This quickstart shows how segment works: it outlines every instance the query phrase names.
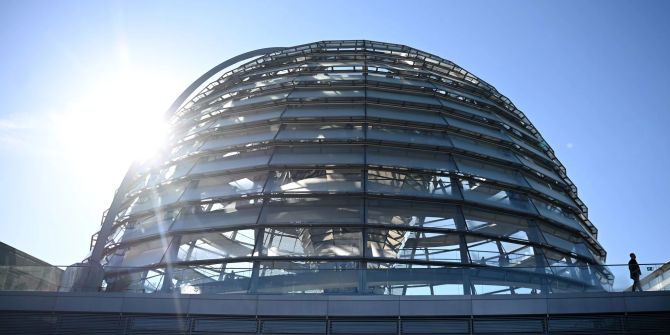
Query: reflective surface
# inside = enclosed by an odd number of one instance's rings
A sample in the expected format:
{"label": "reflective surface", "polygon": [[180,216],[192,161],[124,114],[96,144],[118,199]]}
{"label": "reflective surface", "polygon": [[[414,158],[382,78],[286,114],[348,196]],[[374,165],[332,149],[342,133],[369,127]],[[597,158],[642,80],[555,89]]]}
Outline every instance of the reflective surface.
{"label": "reflective surface", "polygon": [[612,274],[602,266],[606,253],[596,240],[597,231],[588,219],[587,211],[553,152],[525,116],[494,88],[447,60],[403,46],[367,41],[330,41],[299,46],[256,58],[217,77],[171,117],[172,128],[169,145],[160,156],[139,166],[128,187],[120,190],[124,201],[114,213],[113,233],[100,239],[105,245],[103,262],[107,290],[283,293],[423,295],[599,291],[611,286]]}

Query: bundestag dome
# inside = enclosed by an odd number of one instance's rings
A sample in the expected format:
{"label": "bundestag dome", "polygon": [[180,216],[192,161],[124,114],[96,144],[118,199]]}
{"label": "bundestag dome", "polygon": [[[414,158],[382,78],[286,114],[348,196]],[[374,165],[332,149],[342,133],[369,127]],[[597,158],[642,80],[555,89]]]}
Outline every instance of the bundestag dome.
{"label": "bundestag dome", "polygon": [[105,291],[265,294],[457,295],[508,294],[601,291],[612,278],[604,266],[606,252],[597,241],[597,231],[562,164],[527,117],[492,86],[452,62],[408,46],[361,40],[316,42],[293,47],[255,50],[227,60],[198,79],[176,100],[169,112],[170,142],[157,159],[133,165],[120,186],[95,238],[89,260],[103,265]]}

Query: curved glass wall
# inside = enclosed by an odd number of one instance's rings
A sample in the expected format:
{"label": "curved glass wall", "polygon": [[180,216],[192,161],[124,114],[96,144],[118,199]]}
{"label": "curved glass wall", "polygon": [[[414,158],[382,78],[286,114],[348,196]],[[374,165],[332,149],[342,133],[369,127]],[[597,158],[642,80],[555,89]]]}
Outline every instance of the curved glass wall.
{"label": "curved glass wall", "polygon": [[598,235],[561,164],[528,119],[491,86],[451,62],[406,46],[367,41],[328,41],[302,45],[259,57],[219,76],[172,116],[171,142],[163,156],[141,166],[126,190],[111,233],[106,237],[103,262],[107,291],[208,293],[298,293],[410,295],[481,294],[514,294],[600,290],[610,275],[602,266],[606,253],[596,240]]}

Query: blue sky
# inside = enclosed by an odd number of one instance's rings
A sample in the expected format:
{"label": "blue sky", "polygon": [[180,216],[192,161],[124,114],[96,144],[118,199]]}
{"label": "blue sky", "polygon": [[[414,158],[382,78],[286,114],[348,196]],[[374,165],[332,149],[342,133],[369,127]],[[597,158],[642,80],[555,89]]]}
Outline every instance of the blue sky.
{"label": "blue sky", "polygon": [[627,263],[628,253],[635,250],[641,263],[670,261],[666,240],[670,234],[667,195],[670,185],[668,173],[670,146],[669,67],[670,53],[670,2],[664,1],[327,1],[108,1],[5,1],[0,2],[0,99],[3,103],[0,113],[0,240],[57,265],[80,261],[88,251],[89,238],[98,228],[102,211],[107,208],[135,152],[135,144],[151,142],[154,133],[142,135],[142,128],[151,127],[184,88],[214,65],[239,53],[268,46],[290,46],[325,39],[369,39],[410,45],[453,61],[496,87],[523,110],[553,148],[578,188],[581,199],[590,207],[590,219],[600,230],[599,239],[609,253],[608,263]]}

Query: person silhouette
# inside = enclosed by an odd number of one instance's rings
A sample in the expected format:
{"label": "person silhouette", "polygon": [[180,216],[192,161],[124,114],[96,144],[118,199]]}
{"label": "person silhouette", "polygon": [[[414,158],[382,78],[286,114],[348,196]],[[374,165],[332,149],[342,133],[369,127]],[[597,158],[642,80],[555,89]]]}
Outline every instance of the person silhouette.
{"label": "person silhouette", "polygon": [[637,286],[638,291],[642,291],[641,285],[639,279],[640,279],[641,271],[639,265],[636,260],[636,256],[634,253],[630,253],[630,260],[628,263],[629,270],[630,274],[630,278],[633,279],[632,292],[634,292]]}

